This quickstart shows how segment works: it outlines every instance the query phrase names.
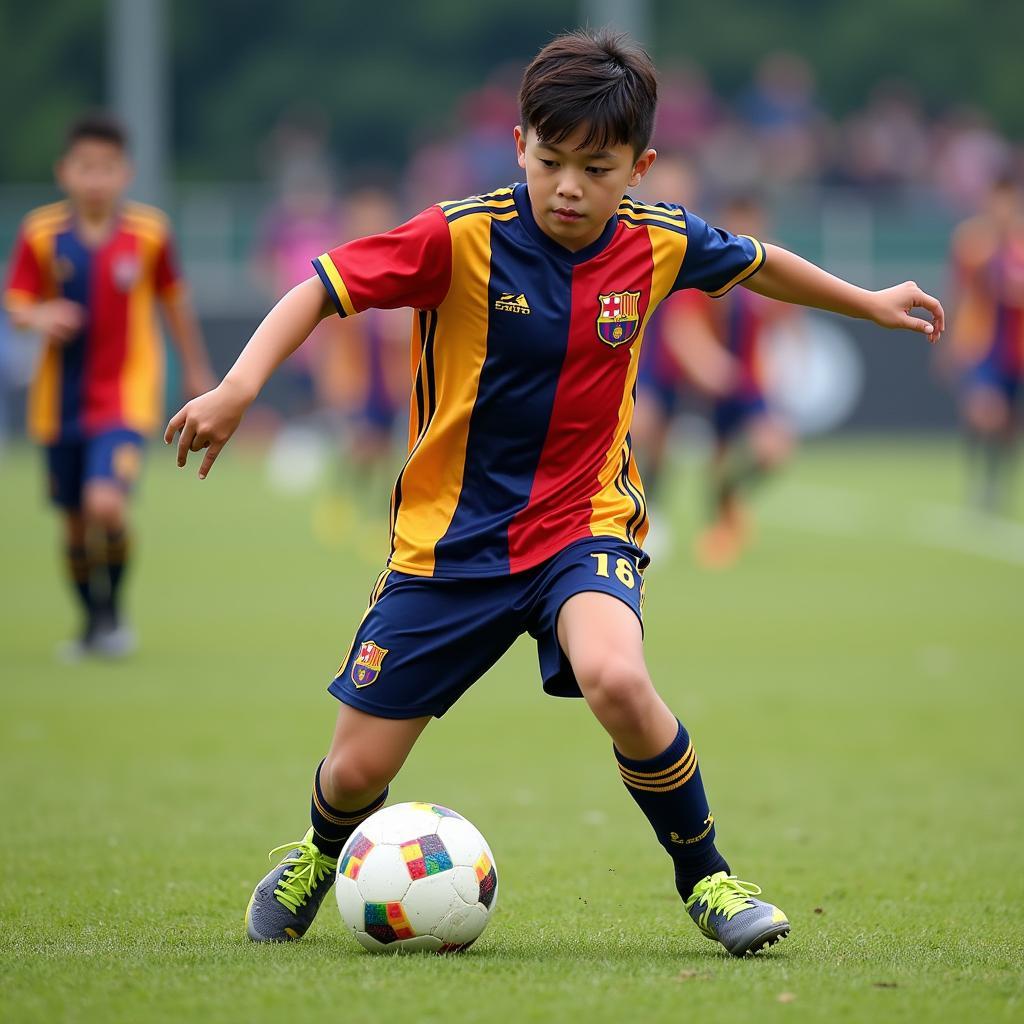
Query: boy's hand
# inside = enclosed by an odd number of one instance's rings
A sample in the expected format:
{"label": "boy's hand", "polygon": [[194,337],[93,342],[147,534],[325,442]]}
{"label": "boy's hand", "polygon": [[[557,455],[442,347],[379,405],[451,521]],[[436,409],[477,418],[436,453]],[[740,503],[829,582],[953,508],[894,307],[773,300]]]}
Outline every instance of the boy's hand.
{"label": "boy's hand", "polygon": [[207,449],[198,474],[200,479],[205,479],[219,454],[236,429],[250,402],[225,380],[218,387],[190,401],[169,421],[164,434],[165,444],[171,445],[176,433],[180,432],[177,449],[177,464],[179,468],[186,465],[188,453]]}
{"label": "boy's hand", "polygon": [[82,328],[85,322],[86,310],[82,305],[67,299],[59,298],[42,302],[32,308],[29,323],[31,327],[52,342],[63,345],[70,341]]}
{"label": "boy's hand", "polygon": [[[870,319],[880,325],[889,328],[900,328],[913,330],[927,335],[931,343],[938,342],[944,328],[944,312],[940,301],[920,289],[915,282],[910,281],[875,293]],[[914,308],[926,309],[931,315],[932,322],[911,313]]]}

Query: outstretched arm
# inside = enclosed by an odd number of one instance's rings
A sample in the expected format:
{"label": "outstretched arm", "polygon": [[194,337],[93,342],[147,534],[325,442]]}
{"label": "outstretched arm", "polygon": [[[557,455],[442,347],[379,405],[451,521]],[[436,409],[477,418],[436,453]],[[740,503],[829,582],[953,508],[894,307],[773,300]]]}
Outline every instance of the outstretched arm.
{"label": "outstretched arm", "polygon": [[[944,313],[940,302],[910,281],[887,289],[873,291],[855,286],[821,269],[783,248],[768,244],[766,249],[766,262],[759,272],[742,284],[750,290],[770,298],[869,320],[888,328],[903,328],[926,334],[931,342],[937,342],[944,328]],[[931,313],[931,322],[911,313],[916,307]]]}
{"label": "outstretched arm", "polygon": [[184,468],[189,453],[207,449],[198,474],[201,480],[205,478],[217,457],[238,426],[245,412],[278,365],[301,345],[319,322],[333,310],[319,279],[314,276],[290,290],[267,315],[219,386],[187,403],[168,423],[164,436],[165,444],[171,444],[175,434],[180,432],[177,449],[177,465]]}

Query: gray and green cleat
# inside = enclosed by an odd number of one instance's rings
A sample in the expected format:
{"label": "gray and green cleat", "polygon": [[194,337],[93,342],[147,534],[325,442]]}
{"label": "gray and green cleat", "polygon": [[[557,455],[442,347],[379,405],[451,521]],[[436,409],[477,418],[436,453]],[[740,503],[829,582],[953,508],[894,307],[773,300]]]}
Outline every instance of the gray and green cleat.
{"label": "gray and green cleat", "polygon": [[245,916],[246,931],[250,939],[259,942],[285,942],[299,939],[308,930],[323,900],[333,885],[338,860],[325,855],[313,844],[313,828],[309,829],[302,841],[286,844],[271,851],[270,856],[288,851],[282,860],[257,886],[249,902]]}
{"label": "gray and green cleat", "polygon": [[696,884],[691,895],[685,902],[685,908],[706,937],[721,943],[734,956],[741,957],[772,945],[789,934],[790,924],[784,912],[770,904],[754,898],[761,894],[761,888],[720,871],[703,879]]}

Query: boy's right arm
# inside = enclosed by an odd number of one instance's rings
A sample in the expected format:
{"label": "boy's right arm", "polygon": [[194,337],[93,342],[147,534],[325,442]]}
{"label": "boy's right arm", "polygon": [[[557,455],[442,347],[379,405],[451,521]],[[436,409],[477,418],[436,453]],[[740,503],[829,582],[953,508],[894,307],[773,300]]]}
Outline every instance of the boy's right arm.
{"label": "boy's right arm", "polygon": [[289,291],[269,312],[219,386],[189,402],[171,418],[165,431],[164,440],[169,446],[178,432],[177,465],[184,468],[189,453],[207,449],[198,474],[204,480],[218,455],[237,428],[245,412],[278,365],[297,349],[322,319],[334,311],[319,278],[311,277]]}

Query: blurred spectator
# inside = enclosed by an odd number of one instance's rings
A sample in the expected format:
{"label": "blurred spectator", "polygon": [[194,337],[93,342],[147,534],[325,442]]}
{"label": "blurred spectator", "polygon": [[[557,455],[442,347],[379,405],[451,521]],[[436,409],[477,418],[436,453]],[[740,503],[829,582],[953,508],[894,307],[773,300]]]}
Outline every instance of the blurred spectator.
{"label": "blurred spectator", "polygon": [[[285,119],[271,133],[268,149],[269,162],[279,195],[263,223],[255,255],[255,269],[269,299],[275,300],[313,273],[310,260],[344,240],[343,220],[326,151],[326,137],[315,118]],[[320,404],[325,396],[318,394],[319,368],[326,340],[336,328],[337,318],[329,318],[319,325],[307,341],[285,364],[292,381],[290,412],[309,413]]]}
{"label": "blurred spectator", "polygon": [[954,109],[937,127],[934,149],[935,181],[942,194],[950,201],[965,209],[976,208],[984,199],[986,192],[1007,165],[1011,155],[1009,144],[995,130],[988,116],[978,109],[965,106]]}
{"label": "blurred spectator", "polygon": [[778,52],[766,56],[758,66],[753,84],[740,103],[740,110],[749,125],[760,148],[766,174],[781,182],[804,180],[814,177],[821,169],[821,145],[824,120],[816,100],[816,84],[810,65],[802,58],[792,53]]}
{"label": "blurred spectator", "polygon": [[879,86],[874,90],[866,107],[849,118],[842,127],[841,162],[838,176],[840,180],[874,190],[908,185],[925,180],[929,171],[930,143],[928,128],[916,94],[907,86],[898,82],[889,82]]}

